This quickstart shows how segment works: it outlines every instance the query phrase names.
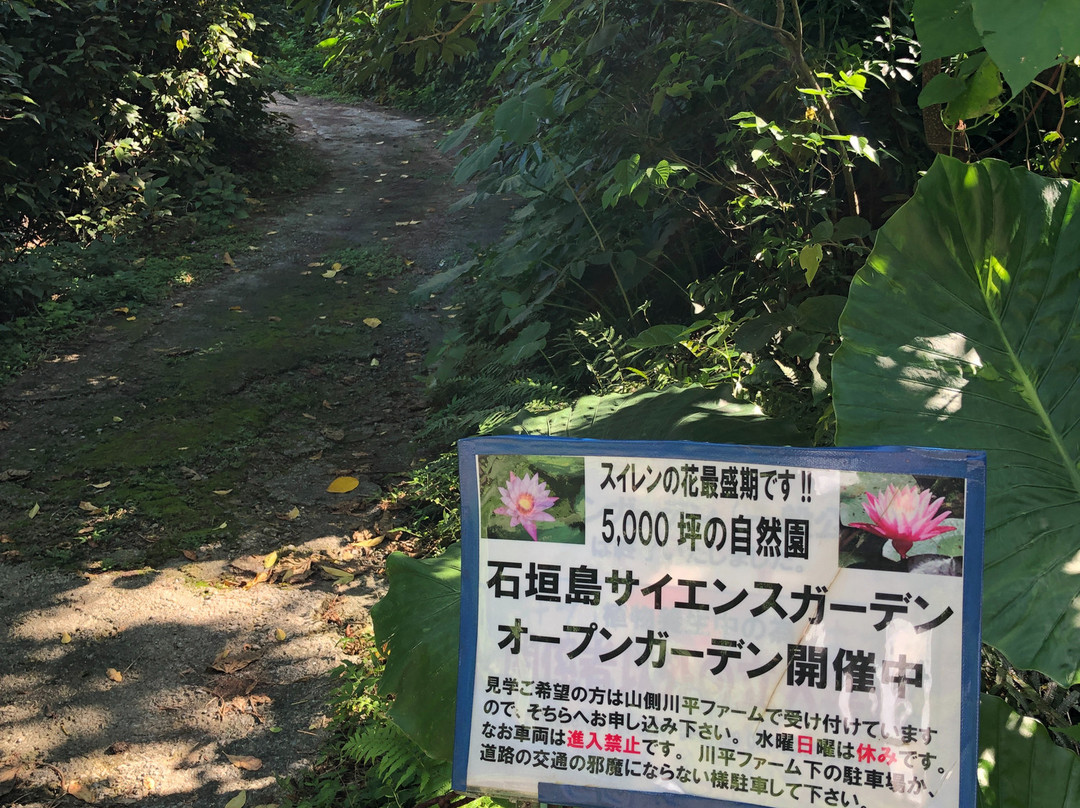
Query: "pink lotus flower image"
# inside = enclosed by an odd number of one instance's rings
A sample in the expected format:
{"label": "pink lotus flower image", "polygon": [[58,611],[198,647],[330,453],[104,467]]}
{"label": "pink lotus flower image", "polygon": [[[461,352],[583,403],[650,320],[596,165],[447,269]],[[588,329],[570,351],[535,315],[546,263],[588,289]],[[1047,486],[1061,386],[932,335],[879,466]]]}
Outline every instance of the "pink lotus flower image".
{"label": "pink lotus flower image", "polygon": [[940,524],[952,514],[947,510],[938,510],[943,506],[944,498],[931,499],[932,493],[915,485],[909,485],[899,489],[890,483],[887,489],[876,494],[866,493],[863,508],[872,521],[868,523],[851,523],[851,527],[859,528],[890,540],[903,561],[915,542],[931,539],[956,528]]}
{"label": "pink lotus flower image", "polygon": [[540,521],[554,521],[554,517],[546,512],[559,498],[550,495],[546,483],[540,481],[538,472],[520,479],[511,471],[507,485],[498,489],[504,506],[495,508],[493,513],[510,516],[510,527],[521,525],[534,541],[538,541],[536,523]]}

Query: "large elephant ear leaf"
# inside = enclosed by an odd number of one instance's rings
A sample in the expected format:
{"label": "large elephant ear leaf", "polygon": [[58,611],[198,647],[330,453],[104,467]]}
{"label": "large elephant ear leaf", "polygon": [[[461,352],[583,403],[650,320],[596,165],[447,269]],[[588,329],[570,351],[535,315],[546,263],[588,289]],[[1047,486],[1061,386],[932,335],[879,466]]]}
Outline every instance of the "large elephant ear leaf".
{"label": "large elephant ear leaf", "polygon": [[905,444],[988,451],[988,503],[983,604],[983,639],[1004,651],[1016,667],[1039,669],[1065,682],[1079,681],[1080,645],[1080,369],[1080,185],[1069,181],[1051,181],[994,160],[969,165],[939,156],[911,199],[881,230],[867,263],[856,276],[840,324],[842,344],[833,361],[833,382],[840,444]]}
{"label": "large elephant ear leaf", "polygon": [[980,699],[979,740],[980,751],[979,774],[979,792],[981,808],[995,808],[1009,806],[1030,806],[1034,808],[1065,808],[1080,804],[1080,757],[1071,751],[1055,744],[1045,727],[1033,718],[1016,713],[1002,699],[983,694]]}
{"label": "large elephant ear leaf", "polygon": [[396,552],[386,560],[389,591],[371,610],[377,646],[389,650],[380,686],[384,692],[397,695],[389,713],[392,720],[432,758],[446,760],[452,759],[457,677],[461,561],[460,544],[453,544],[438,558],[418,560]]}

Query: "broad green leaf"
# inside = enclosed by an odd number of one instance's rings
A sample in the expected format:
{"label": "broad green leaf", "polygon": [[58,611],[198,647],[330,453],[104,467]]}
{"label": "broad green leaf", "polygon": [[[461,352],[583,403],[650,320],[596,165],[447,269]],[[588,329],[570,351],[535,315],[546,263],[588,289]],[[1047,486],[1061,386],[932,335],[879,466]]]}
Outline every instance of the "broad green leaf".
{"label": "broad green leaf", "polygon": [[497,156],[502,145],[502,140],[499,136],[476,148],[456,166],[453,175],[454,182],[460,184],[468,181],[477,173],[485,170],[489,167]]}
{"label": "broad green leaf", "polygon": [[472,116],[468,119],[439,144],[439,149],[445,153],[450,152],[462,145],[471,133],[473,129],[483,115],[482,111]]}
{"label": "broad green leaf", "polygon": [[958,121],[974,119],[994,112],[1000,108],[1001,104],[1000,98],[1004,90],[999,69],[992,59],[984,58],[979,67],[967,81],[963,92],[949,102],[943,115],[943,119],[947,125],[954,127]]}
{"label": "broad green leaf", "polygon": [[554,93],[544,87],[533,85],[523,95],[513,96],[502,103],[496,110],[494,117],[494,125],[496,130],[503,133],[509,141],[522,145],[532,140],[538,130],[540,119],[548,113]]}
{"label": "broad green leaf", "polygon": [[695,329],[683,325],[675,324],[661,324],[650,327],[634,337],[627,340],[627,344],[632,347],[645,349],[663,347],[670,347],[678,344]]}
{"label": "broad green leaf", "polygon": [[789,423],[769,419],[756,405],[742,403],[723,397],[730,392],[692,386],[683,388],[669,388],[663,391],[583,397],[569,408],[544,416],[521,415],[498,431],[520,434],[547,435],[603,439],[644,440],[691,440],[719,443],[806,445],[806,439]]}
{"label": "broad green leaf", "polygon": [[811,285],[821,263],[823,256],[823,247],[819,244],[808,244],[803,247],[800,252],[799,259],[800,267],[804,270],[807,284]]}
{"label": "broad green leaf", "polygon": [[988,472],[982,639],[1001,649],[1020,668],[1037,668],[1069,683],[1080,680],[1080,470],[1080,221],[1080,184],[1045,179],[995,160],[969,165],[940,156],[917,188],[916,195],[882,227],[867,263],[856,275],[840,325],[843,341],[832,363],[839,444],[907,444],[988,451]]}
{"label": "broad green leaf", "polygon": [[384,692],[397,694],[389,714],[393,721],[431,757],[444,760],[452,759],[456,695],[460,601],[460,545],[454,544],[437,558],[418,560],[396,552],[387,558],[386,569],[389,585],[388,593],[371,609],[377,647],[390,649],[380,684]]}
{"label": "broad green leaf", "polygon": [[972,0],[915,0],[913,17],[924,63],[934,59],[977,50],[981,45],[981,38],[973,22],[972,9]]}
{"label": "broad green leaf", "polygon": [[939,73],[930,79],[918,96],[918,107],[923,108],[936,104],[949,103],[962,94],[967,86],[963,80],[947,73]]}
{"label": "broad green leaf", "polygon": [[1047,68],[1080,54],[1080,0],[1041,0],[1037,2],[1018,2],[1014,0],[972,0],[974,25],[981,33],[984,48],[1001,69],[1013,95],[1017,94]]}
{"label": "broad green leaf", "polygon": [[1033,718],[1017,714],[1001,699],[984,694],[980,699],[979,738],[979,802],[982,808],[1063,808],[1080,805],[1080,758],[1068,749],[1055,745],[1045,727]]}

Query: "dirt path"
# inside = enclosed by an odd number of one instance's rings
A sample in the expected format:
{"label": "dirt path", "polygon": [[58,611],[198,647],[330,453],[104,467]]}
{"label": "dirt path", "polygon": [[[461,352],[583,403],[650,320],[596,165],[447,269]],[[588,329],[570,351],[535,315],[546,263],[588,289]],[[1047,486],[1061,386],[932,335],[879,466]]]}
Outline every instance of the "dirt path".
{"label": "dirt path", "polygon": [[[420,358],[451,312],[411,304],[406,294],[419,280],[498,233],[499,210],[447,212],[460,193],[447,183],[448,162],[433,146],[443,132],[430,124],[370,108],[305,99],[282,105],[304,140],[330,162],[324,180],[286,209],[257,221],[252,249],[223,258],[221,280],[105,326],[0,392],[0,805],[58,805],[222,806],[243,788],[250,806],[275,801],[275,778],[311,764],[319,744],[331,671],[351,649],[348,638],[368,629],[367,609],[382,592],[381,567],[387,552],[410,548],[390,493],[416,459],[410,439],[423,420]],[[346,474],[360,483],[348,493],[328,493],[328,483]]]}

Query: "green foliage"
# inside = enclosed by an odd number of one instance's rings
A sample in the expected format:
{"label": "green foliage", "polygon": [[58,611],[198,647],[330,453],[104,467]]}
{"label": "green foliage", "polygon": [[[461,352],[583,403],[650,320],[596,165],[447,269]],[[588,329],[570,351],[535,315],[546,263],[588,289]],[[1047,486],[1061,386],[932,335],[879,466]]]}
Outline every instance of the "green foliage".
{"label": "green foliage", "polygon": [[1080,803],[1080,760],[1075,753],[1055,745],[1042,724],[1034,718],[1016,713],[1002,700],[984,694],[980,702],[979,742],[980,748],[979,779],[979,805],[985,808],[1004,808],[1008,806],[1072,806]]}
{"label": "green foliage", "polygon": [[[1031,685],[1003,689],[1012,703],[1049,721],[1054,738],[1075,730],[1072,708],[1048,709],[1046,697],[1065,690],[1051,676],[1071,685],[1080,682],[1076,622],[1078,590],[1075,578],[1077,504],[1080,500],[1077,357],[1072,347],[1080,335],[1080,285],[1075,258],[1080,231],[1075,215],[1080,189],[1075,182],[1047,180],[995,160],[968,165],[943,156],[922,181],[913,199],[882,229],[866,266],[857,275],[841,321],[842,344],[833,367],[839,441],[850,444],[895,443],[986,450],[989,466],[984,570],[982,635],[999,681],[1014,678],[1011,664],[1048,672],[1040,699],[1020,698]],[[1054,747],[1044,729],[999,702],[984,701],[981,723],[981,796],[986,805],[1072,804],[1076,798],[1067,779],[1039,775],[1050,764],[1057,773],[1078,770],[1075,752]],[[1021,683],[1038,679],[1030,673]]]}
{"label": "green foliage", "polygon": [[268,120],[262,107],[270,92],[258,70],[255,53],[264,35],[254,15],[225,0],[197,3],[78,0],[63,4],[18,0],[0,6],[0,125],[5,148],[0,160],[0,257],[5,259],[33,239],[75,236],[84,239],[155,224],[174,214],[199,210],[231,215],[243,213],[245,196],[225,166],[250,150],[254,133]]}
{"label": "green foliage", "polygon": [[1080,55],[1080,4],[1074,0],[1061,0],[1040,4],[1034,8],[1007,0],[914,0],[914,19],[919,39],[923,47],[923,59],[927,60],[973,52],[983,48],[1003,75],[1015,96],[1044,70]]}
{"label": "green foliage", "polygon": [[452,758],[454,725],[452,718],[456,701],[458,629],[460,606],[460,545],[453,545],[441,556],[432,559],[418,560],[397,552],[387,559],[386,570],[391,586],[389,592],[372,610],[377,645],[389,648],[385,671],[379,683],[383,691],[396,695],[388,716],[433,759],[448,760]]}
{"label": "green foliage", "polygon": [[581,397],[571,407],[548,415],[532,416],[526,414],[502,426],[499,431],[530,435],[547,435],[599,439],[652,440],[694,440],[707,442],[788,445],[801,445],[804,439],[790,423],[769,420],[756,405],[737,402],[720,391],[697,387],[661,391]]}
{"label": "green foliage", "polygon": [[[1038,668],[1070,683],[1080,680],[1080,641],[1074,628],[1078,587],[1071,565],[1075,550],[1076,503],[1080,498],[1080,396],[1076,393],[1078,320],[1080,285],[1075,258],[1080,232],[1073,210],[1080,200],[1080,185],[1045,179],[993,160],[969,166],[942,156],[920,184],[914,199],[883,228],[866,267],[856,277],[841,323],[843,339],[834,368],[838,440],[845,444],[913,444],[987,450],[992,474],[989,481],[983,621],[984,640],[1004,651],[1017,666]],[[1032,581],[1038,581],[1039,605],[1031,604]]]}

